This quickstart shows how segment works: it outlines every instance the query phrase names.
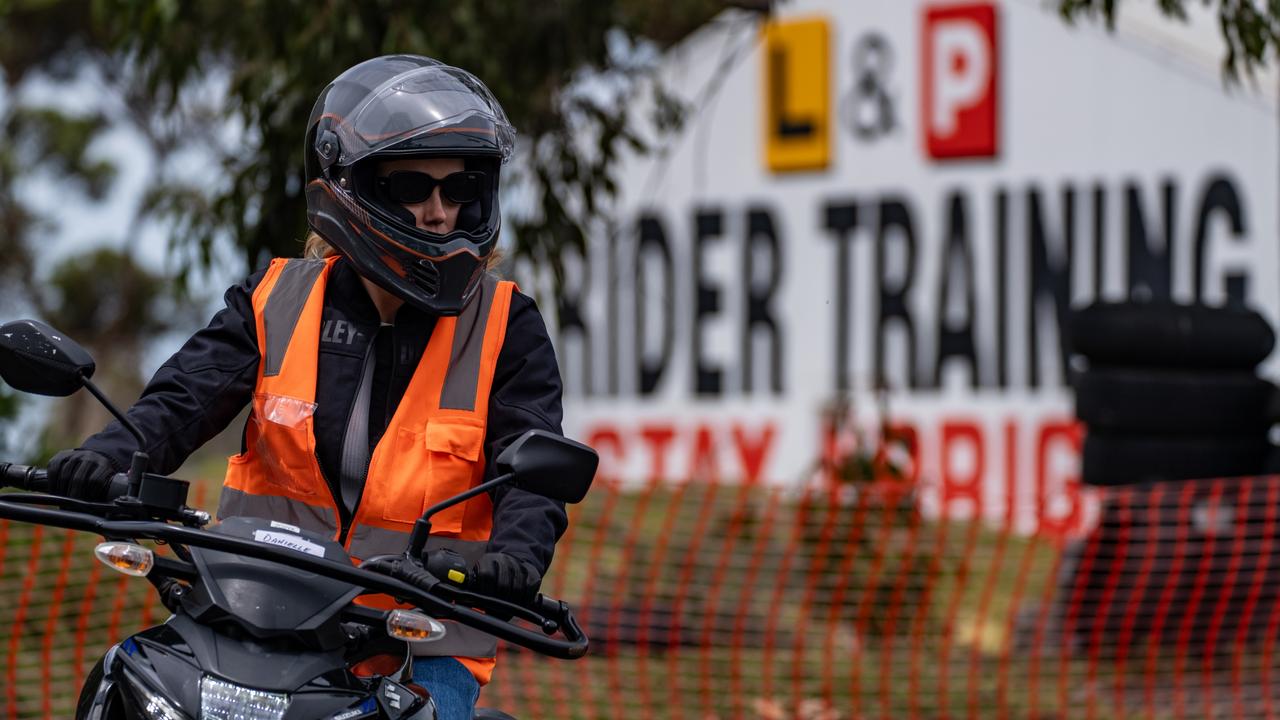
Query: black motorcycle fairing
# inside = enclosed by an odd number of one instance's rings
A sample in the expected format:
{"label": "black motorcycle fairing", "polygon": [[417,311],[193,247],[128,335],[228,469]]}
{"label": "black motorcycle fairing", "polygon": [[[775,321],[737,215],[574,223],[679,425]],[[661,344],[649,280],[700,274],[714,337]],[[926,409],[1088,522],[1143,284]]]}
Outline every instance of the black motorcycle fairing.
{"label": "black motorcycle fairing", "polygon": [[278,640],[259,641],[242,633],[227,633],[225,628],[211,628],[182,613],[173,617],[164,625],[144,631],[138,640],[152,639],[169,647],[189,646],[191,662],[203,671],[228,682],[270,692],[299,692],[309,687],[332,692],[366,693],[367,685],[349,673],[342,649],[318,651]]}
{"label": "black motorcycle fairing", "polygon": [[[258,640],[288,637],[317,650],[334,650],[346,644],[347,638],[340,628],[338,617],[341,610],[364,591],[360,587],[293,567],[214,550],[191,547],[192,560],[198,570],[198,577],[182,600],[182,609],[201,622],[215,626],[235,624]],[[350,559],[341,545],[319,534],[260,518],[234,517],[225,520],[210,531],[272,544],[298,548],[329,560],[350,563]]]}
{"label": "black motorcycle fairing", "polygon": [[97,692],[104,704],[113,700],[120,702],[131,711],[130,717],[148,717],[139,711],[149,695],[159,695],[175,709],[198,718],[200,705],[200,679],[203,673],[193,663],[190,653],[176,647],[149,640],[146,636],[164,627],[163,625],[151,628],[125,640],[109,650],[103,661],[103,677],[101,683],[107,690]]}
{"label": "black motorcycle fairing", "polygon": [[[136,714],[148,693],[161,696],[176,709],[195,719],[200,715],[201,681],[206,675],[247,688],[289,694],[290,704],[284,720],[312,720],[329,717],[432,718],[423,712],[431,700],[419,698],[405,687],[383,678],[361,679],[348,672],[341,652],[318,652],[280,648],[278,642],[259,643],[247,638],[233,639],[180,614],[161,625],[149,628],[112,647],[94,669],[78,704],[77,717],[123,720],[122,710],[130,717],[145,717]],[[394,696],[401,701],[394,704],[387,699]]]}
{"label": "black motorcycle fairing", "polygon": [[94,664],[87,675],[78,699],[75,718],[79,719],[92,718],[92,720],[124,720],[122,706],[116,690],[117,685],[115,679],[106,675],[105,667],[113,663],[113,655],[120,647],[116,645],[108,649],[107,653]]}

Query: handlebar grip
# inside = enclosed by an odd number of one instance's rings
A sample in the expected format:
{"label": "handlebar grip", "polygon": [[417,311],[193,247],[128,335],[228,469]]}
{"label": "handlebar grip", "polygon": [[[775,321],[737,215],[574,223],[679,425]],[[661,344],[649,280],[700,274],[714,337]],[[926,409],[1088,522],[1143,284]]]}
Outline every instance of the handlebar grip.
{"label": "handlebar grip", "polygon": [[129,477],[127,473],[117,473],[112,478],[108,486],[107,494],[104,500],[108,502],[117,498],[128,495],[130,487]]}
{"label": "handlebar grip", "polygon": [[0,484],[24,490],[42,492],[48,490],[47,471],[41,468],[10,463],[0,463]]}
{"label": "handlebar grip", "polygon": [[[30,466],[8,463],[0,463],[0,485],[8,486],[32,492],[45,493],[49,492],[50,488],[46,469]],[[107,494],[104,500],[108,501],[127,495],[129,491],[129,479],[127,473],[118,473],[112,477],[109,484]]]}

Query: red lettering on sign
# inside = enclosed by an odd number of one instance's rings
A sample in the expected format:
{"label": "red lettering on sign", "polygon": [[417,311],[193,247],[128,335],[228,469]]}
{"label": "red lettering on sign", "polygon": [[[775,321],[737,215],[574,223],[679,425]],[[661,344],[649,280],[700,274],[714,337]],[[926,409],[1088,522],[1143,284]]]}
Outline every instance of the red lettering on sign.
{"label": "red lettering on sign", "polygon": [[701,425],[696,429],[687,479],[691,481],[716,482],[720,480],[719,467],[715,440],[711,428],[705,425]]}
{"label": "red lettering on sign", "polygon": [[[815,452],[823,453],[824,478],[833,492],[840,486],[833,470],[851,452],[871,453],[871,483],[858,489],[887,505],[914,495],[929,518],[1000,520],[1025,532],[1075,536],[1085,530],[1092,514],[1091,496],[1079,485],[1079,460],[1083,436],[1080,425],[1057,414],[1031,420],[1011,415],[995,421],[966,414],[885,420],[883,425],[835,429],[824,422]],[[602,420],[588,427],[583,436],[601,455],[600,480],[659,483],[710,482],[761,484],[796,473],[795,465],[777,468],[776,450],[782,427],[775,418],[756,421],[699,419],[684,423],[659,420],[630,423]]]}
{"label": "red lettering on sign", "polygon": [[933,159],[995,156],[998,150],[998,53],[996,8],[992,2],[926,8],[923,23],[922,48],[922,123],[926,153]]}
{"label": "red lettering on sign", "polygon": [[[973,504],[973,517],[979,517],[982,505],[982,481],[985,473],[984,442],[980,426],[974,421],[945,421],[941,428],[941,499],[944,513],[950,513],[949,505],[956,500],[970,500]],[[967,468],[960,467],[959,454],[965,447],[969,448],[971,458]]]}
{"label": "red lettering on sign", "polygon": [[648,481],[655,484],[673,479],[668,477],[667,472],[666,456],[671,443],[677,433],[671,424],[662,424],[660,425],[645,425],[640,430],[640,435],[650,449],[652,460],[650,466],[652,470]]}
{"label": "red lettering on sign", "polygon": [[762,473],[774,440],[776,432],[774,424],[770,422],[765,424],[758,436],[754,439],[748,436],[747,431],[740,425],[736,423],[732,426],[731,433],[740,460],[744,475],[743,481],[748,484],[758,484],[762,479]]}
{"label": "red lettering on sign", "polygon": [[[1055,448],[1064,448],[1074,457],[1079,457],[1083,441],[1083,430],[1079,423],[1071,421],[1046,422],[1041,428],[1037,439],[1036,462],[1036,482],[1038,497],[1037,519],[1041,532],[1049,534],[1072,534],[1079,530],[1082,522],[1082,512],[1078,470],[1060,477],[1051,478],[1049,463],[1050,452]],[[1055,511],[1059,499],[1070,508],[1065,514]]]}

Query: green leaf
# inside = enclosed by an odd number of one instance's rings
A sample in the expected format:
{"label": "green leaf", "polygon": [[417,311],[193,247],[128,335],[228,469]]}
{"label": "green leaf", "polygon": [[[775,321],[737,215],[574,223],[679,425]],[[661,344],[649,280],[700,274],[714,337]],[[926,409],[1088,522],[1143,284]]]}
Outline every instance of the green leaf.
{"label": "green leaf", "polygon": [[[305,234],[305,200],[301,192],[303,134],[313,99],[334,76],[359,61],[386,52],[427,53],[474,71],[499,97],[528,147],[549,147],[551,156],[532,177],[541,206],[513,226],[522,227],[516,254],[558,263],[561,245],[582,247],[585,228],[610,204],[601,201],[616,192],[615,164],[623,146],[638,152],[643,145],[631,123],[650,123],[649,118],[628,118],[625,99],[609,109],[560,102],[564,87],[585,72],[608,72],[637,94],[648,82],[649,70],[611,57],[608,36],[614,32],[614,46],[636,47],[647,37],[660,49],[679,41],[729,4],[720,0],[567,0],[560,2],[429,3],[411,8],[384,0],[354,4],[292,0],[248,3],[183,3],[176,0],[85,0],[50,4],[43,13],[24,9],[25,34],[38,39],[39,52],[6,52],[0,42],[0,61],[7,73],[89,62],[114,83],[103,90],[120,94],[130,122],[152,143],[154,155],[162,161],[176,150],[196,149],[215,158],[199,191],[161,170],[153,176],[137,221],[159,221],[169,229],[173,251],[207,264],[214,237],[230,236],[250,266],[271,255],[295,255]],[[100,197],[113,179],[106,166],[83,155],[97,128],[67,126],[45,138],[29,169],[52,168],[75,179],[91,196]],[[194,101],[213,73],[228,77],[225,96],[202,112]],[[584,121],[583,134],[599,142],[582,149],[565,130],[575,113]],[[675,104],[667,104],[654,119],[658,135],[677,128]],[[217,140],[233,120],[244,123],[243,137],[230,148]],[[80,10],[73,23],[65,15]]]}

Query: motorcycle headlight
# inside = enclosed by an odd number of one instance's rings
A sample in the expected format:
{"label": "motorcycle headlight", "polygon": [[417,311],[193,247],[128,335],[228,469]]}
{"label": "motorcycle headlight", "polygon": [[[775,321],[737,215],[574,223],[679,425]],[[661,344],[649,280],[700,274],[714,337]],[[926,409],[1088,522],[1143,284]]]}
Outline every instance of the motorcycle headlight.
{"label": "motorcycle headlight", "polygon": [[282,720],[289,707],[290,697],[286,694],[264,692],[221,681],[205,675],[201,681],[201,711],[200,720]]}
{"label": "motorcycle headlight", "polygon": [[125,671],[130,681],[129,686],[138,701],[138,705],[143,716],[148,720],[189,720],[189,716],[177,710],[169,700],[154,691],[132,673]]}
{"label": "motorcycle headlight", "polygon": [[183,715],[178,711],[166,700],[162,697],[158,696],[152,696],[142,708],[143,712],[147,715],[150,720],[187,720],[187,716]]}

